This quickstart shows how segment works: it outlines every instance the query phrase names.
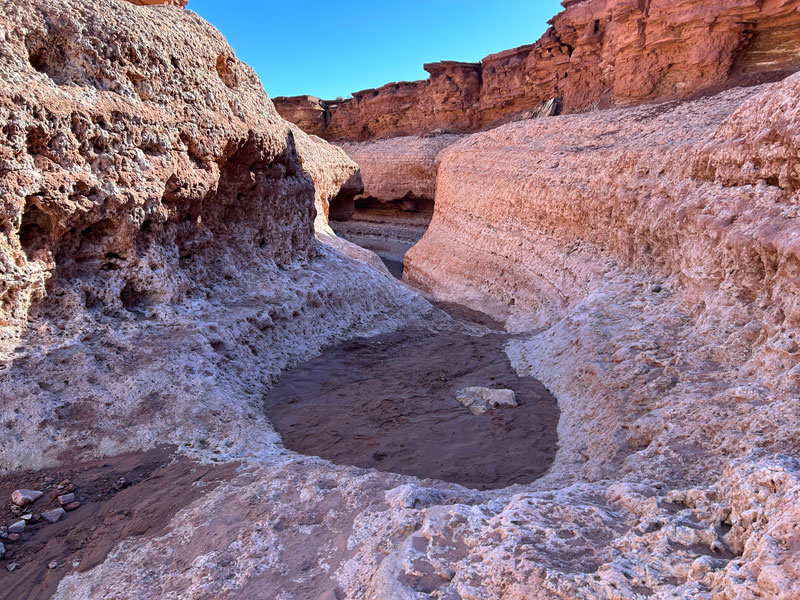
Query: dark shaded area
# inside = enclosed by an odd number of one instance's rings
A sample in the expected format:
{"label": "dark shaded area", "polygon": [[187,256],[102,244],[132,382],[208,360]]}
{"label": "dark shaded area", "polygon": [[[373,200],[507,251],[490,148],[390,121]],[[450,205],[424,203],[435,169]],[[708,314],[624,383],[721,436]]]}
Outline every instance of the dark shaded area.
{"label": "dark shaded area", "polygon": [[[70,462],[65,456],[62,466],[51,469],[5,473],[0,478],[0,497],[2,501],[2,524],[9,525],[19,519],[10,512],[12,492],[18,488],[38,489],[46,493],[28,510],[38,513],[57,507],[57,485],[66,478],[76,487],[75,494],[82,505],[57,523],[50,524],[43,520],[27,527],[18,541],[2,540],[6,550],[5,558],[0,561],[0,571],[3,584],[0,588],[0,598],[11,600],[35,600],[51,598],[61,579],[74,571],[86,571],[100,564],[117,543],[132,536],[157,534],[165,529],[171,519],[178,511],[234,474],[238,463],[215,466],[202,465],[185,458],[176,458],[173,448],[164,446],[145,452],[131,453],[85,463]],[[12,562],[20,566],[11,573],[5,568]],[[47,567],[54,560],[59,565],[52,569]],[[201,487],[193,484],[201,480],[206,484]]]}
{"label": "dark shaded area", "polygon": [[392,275],[396,278],[402,280],[404,269],[404,263],[401,261],[392,260],[384,257],[380,257],[382,261]]}
{"label": "dark shaded area", "polygon": [[[510,336],[499,332],[477,337],[458,330],[436,332],[414,327],[369,339],[358,339],[328,348],[320,357],[287,371],[265,397],[265,411],[289,449],[303,454],[320,456],[337,463],[459,483],[471,488],[490,489],[534,481],[548,470],[556,453],[559,410],[555,398],[535,378],[518,378],[502,348]],[[455,399],[455,391],[470,386],[514,389],[519,406],[499,408],[477,417]]]}

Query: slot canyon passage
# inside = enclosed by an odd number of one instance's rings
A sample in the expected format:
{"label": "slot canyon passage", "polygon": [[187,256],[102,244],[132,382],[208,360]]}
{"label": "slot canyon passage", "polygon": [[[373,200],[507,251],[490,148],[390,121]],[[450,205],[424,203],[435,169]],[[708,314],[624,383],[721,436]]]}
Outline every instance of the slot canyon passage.
{"label": "slot canyon passage", "polygon": [[474,62],[426,64],[429,80],[395,83],[333,103],[308,96],[269,99],[256,73],[238,59],[221,34],[180,0],[0,0],[0,598],[112,598],[454,600],[695,598],[709,600],[800,598],[800,29],[798,0],[667,1],[567,0],[540,41]]}

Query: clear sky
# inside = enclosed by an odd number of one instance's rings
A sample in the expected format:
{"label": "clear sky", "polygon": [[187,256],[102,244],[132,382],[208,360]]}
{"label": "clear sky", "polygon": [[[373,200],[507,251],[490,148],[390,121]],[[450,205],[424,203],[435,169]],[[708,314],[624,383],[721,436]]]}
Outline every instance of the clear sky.
{"label": "clear sky", "polygon": [[427,78],[422,63],[445,60],[478,61],[486,55],[536,41],[547,28],[546,21],[561,10],[560,0],[394,0],[285,1],[243,0],[189,0],[188,9],[193,10],[217,27],[226,37],[240,59],[251,65],[260,76],[269,95],[273,97],[307,94],[329,99],[392,82]]}

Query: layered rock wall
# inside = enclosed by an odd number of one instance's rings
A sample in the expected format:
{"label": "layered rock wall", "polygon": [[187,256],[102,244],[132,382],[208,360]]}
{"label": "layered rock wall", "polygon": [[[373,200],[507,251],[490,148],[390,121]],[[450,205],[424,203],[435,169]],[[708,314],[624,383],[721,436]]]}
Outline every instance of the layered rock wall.
{"label": "layered rock wall", "polygon": [[595,107],[637,104],[659,100],[685,98],[709,90],[766,77],[779,77],[800,66],[800,44],[796,32],[800,24],[800,5],[797,0],[724,0],[683,0],[678,3],[664,0],[565,0],[565,10],[552,20],[550,29],[537,43],[488,56],[479,63],[444,62],[424,65],[431,77],[425,81],[391,83],[377,89],[355,92],[352,99],[332,103],[308,96],[275,99],[276,107],[283,116],[309,132],[328,139],[358,141],[444,130],[456,133],[472,132],[525,116],[553,98],[558,98],[564,112],[579,112]]}
{"label": "layered rock wall", "polygon": [[312,353],[330,340],[398,322],[384,313],[392,306],[401,322],[408,311],[397,303],[401,297],[418,308],[425,303],[394,283],[375,257],[327,234],[326,208],[330,200],[362,191],[358,168],[342,151],[280,119],[252,69],[238,61],[220,33],[190,11],[146,9],[114,0],[47,2],[40,0],[1,0],[0,5],[0,333],[0,401],[4,426],[0,449],[0,468],[43,465],[67,451],[88,456],[170,442],[206,446],[226,440],[226,449],[275,448],[270,427],[259,413],[260,392],[287,363]]}
{"label": "layered rock wall", "polygon": [[[508,320],[512,329],[545,329],[517,348],[522,366],[544,380],[560,400],[570,399],[562,409],[561,453],[577,470],[610,475],[623,464],[635,470],[692,473],[692,451],[708,471],[712,462],[757,447],[789,451],[800,444],[791,423],[800,415],[794,399],[800,387],[800,311],[797,173],[798,74],[779,84],[731,91],[702,100],[512,124],[469,137],[444,151],[438,177],[435,215],[427,234],[406,256],[407,280],[443,300],[462,303]],[[593,441],[582,447],[580,429],[594,428]]]}

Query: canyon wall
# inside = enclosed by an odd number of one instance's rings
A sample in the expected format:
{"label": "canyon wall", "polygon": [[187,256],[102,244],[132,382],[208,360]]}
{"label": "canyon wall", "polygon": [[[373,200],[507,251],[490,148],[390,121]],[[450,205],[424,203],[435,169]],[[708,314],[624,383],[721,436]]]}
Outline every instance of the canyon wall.
{"label": "canyon wall", "polygon": [[[800,388],[800,308],[797,175],[800,74],[778,84],[732,91],[698,101],[632,109],[599,112],[509,125],[471,137],[445,150],[439,172],[435,214],[427,234],[406,256],[406,279],[439,299],[464,304],[502,318],[517,331],[544,330],[515,346],[522,367],[544,381],[566,404],[562,414],[561,457],[567,472],[605,478],[629,470],[659,478],[704,476],[733,456],[744,455],[755,446],[773,452],[791,452],[800,445],[794,424],[799,416],[796,396]],[[583,446],[577,428],[593,430],[593,441]]]}
{"label": "canyon wall", "polygon": [[550,28],[536,43],[485,57],[480,63],[440,62],[425,65],[429,80],[391,83],[380,88],[355,92],[351,100],[325,101],[309,96],[273,99],[280,114],[309,132],[330,140],[359,141],[442,130],[454,133],[473,132],[532,115],[551,99],[556,99],[562,111],[569,113],[605,107],[683,98],[737,84],[779,78],[800,66],[800,44],[796,32],[800,25],[800,3],[796,0],[680,0],[564,0],[565,10],[552,19]]}
{"label": "canyon wall", "polygon": [[[556,395],[562,408],[557,462],[541,483],[557,485],[582,477],[595,480],[635,477],[671,486],[688,480],[703,488],[705,546],[713,549],[684,570],[685,583],[669,592],[648,572],[673,570],[684,560],[672,518],[646,508],[654,524],[613,543],[631,567],[624,584],[618,579],[614,590],[641,584],[657,597],[702,597],[706,590],[715,598],[790,597],[798,592],[798,562],[786,537],[791,527],[786,517],[758,524],[733,507],[750,492],[723,493],[722,486],[756,471],[761,460],[789,461],[796,469],[800,412],[800,262],[799,179],[800,73],[778,83],[732,90],[697,100],[515,123],[468,137],[443,151],[437,182],[435,216],[425,236],[406,256],[406,279],[438,300],[461,303],[506,320],[507,326],[523,334],[507,348],[519,371],[540,379]],[[521,597],[546,597],[541,588],[553,589],[553,570],[519,569],[519,562],[491,552],[471,571],[476,579],[503,568],[506,585]],[[409,545],[384,565],[385,584],[391,588],[408,577],[415,552]],[[798,489],[793,483],[775,498],[786,514],[798,514]],[[462,532],[450,545],[473,544],[480,525],[461,514]],[[428,526],[436,536],[451,515],[428,516]],[[577,589],[563,596],[583,596],[605,566]],[[683,495],[678,504],[700,507]],[[711,514],[718,509],[728,514],[719,521]],[[722,487],[705,488],[717,476]],[[729,548],[726,558],[712,548]]]}
{"label": "canyon wall", "polygon": [[[259,416],[259,394],[288,362],[306,356],[333,339],[399,323],[410,313],[397,300],[410,300],[411,314],[427,305],[395,283],[373,255],[331,236],[326,217],[329,200],[356,195],[363,189],[357,165],[341,150],[281,120],[252,69],[238,61],[220,33],[190,11],[156,10],[114,0],[49,2],[34,0],[1,0],[0,5],[0,199],[0,393],[4,423],[0,459],[3,469],[47,464],[67,450],[85,456],[151,446],[156,440],[187,444],[228,439],[228,449],[260,448],[269,443],[271,427]],[[240,417],[221,421],[214,417],[222,412]],[[318,324],[312,331],[304,324],[305,316]],[[386,317],[390,306],[398,317]]]}

